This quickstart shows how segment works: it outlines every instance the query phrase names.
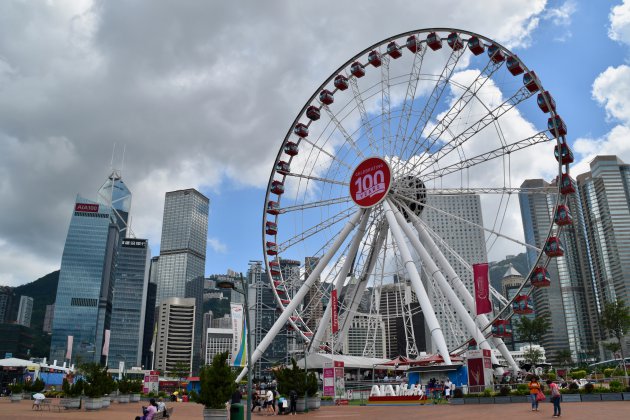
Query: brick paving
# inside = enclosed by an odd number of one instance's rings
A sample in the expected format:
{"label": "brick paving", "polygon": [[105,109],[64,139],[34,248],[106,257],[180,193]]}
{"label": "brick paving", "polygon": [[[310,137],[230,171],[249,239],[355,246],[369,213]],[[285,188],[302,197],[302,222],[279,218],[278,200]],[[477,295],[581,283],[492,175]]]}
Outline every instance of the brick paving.
{"label": "brick paving", "polygon": [[[325,406],[318,410],[296,416],[297,419],[384,420],[428,418],[441,420],[462,419],[493,419],[526,420],[551,418],[553,411],[551,403],[541,403],[539,412],[531,412],[529,404],[521,403],[517,404],[443,405],[429,405],[413,407]],[[31,410],[32,401],[12,403],[3,398],[0,402],[0,419],[39,419],[102,420],[132,420],[140,413],[142,405],[147,403],[112,404],[110,408],[94,412],[79,411],[43,412]],[[562,403],[562,418],[596,420],[600,419],[613,420],[630,419],[630,401],[619,402],[596,402]],[[169,403],[169,407],[174,407],[172,420],[202,419],[202,406],[192,403]],[[267,416],[256,413],[251,417],[256,420],[263,420]]]}

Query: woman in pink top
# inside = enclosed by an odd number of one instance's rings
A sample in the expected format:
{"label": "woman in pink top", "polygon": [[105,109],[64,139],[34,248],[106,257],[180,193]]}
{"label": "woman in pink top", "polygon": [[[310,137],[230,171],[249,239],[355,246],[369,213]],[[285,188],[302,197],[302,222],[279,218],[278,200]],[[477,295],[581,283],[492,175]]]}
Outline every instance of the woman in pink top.
{"label": "woman in pink top", "polygon": [[560,406],[561,396],[560,391],[557,384],[551,381],[552,380],[547,380],[546,383],[550,387],[551,393],[551,398],[554,408],[554,413],[553,417],[561,417],[561,410]]}
{"label": "woman in pink top", "polygon": [[150,399],[150,404],[144,411],[144,413],[143,420],[153,420],[154,417],[157,412],[157,405],[155,399],[151,398],[153,399]]}

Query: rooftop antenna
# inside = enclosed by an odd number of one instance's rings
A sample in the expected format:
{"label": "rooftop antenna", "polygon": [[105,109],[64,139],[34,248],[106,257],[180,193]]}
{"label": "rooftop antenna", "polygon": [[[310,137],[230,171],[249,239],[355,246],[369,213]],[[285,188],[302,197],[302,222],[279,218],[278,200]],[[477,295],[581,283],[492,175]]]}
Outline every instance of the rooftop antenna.
{"label": "rooftop antenna", "polygon": [[113,145],[112,155],[110,163],[110,168],[113,172],[113,162],[115,154],[116,145],[115,141]]}
{"label": "rooftop antenna", "polygon": [[124,164],[126,148],[126,145],[123,145],[123,149],[122,160],[121,165],[120,172],[121,174],[124,168]]}

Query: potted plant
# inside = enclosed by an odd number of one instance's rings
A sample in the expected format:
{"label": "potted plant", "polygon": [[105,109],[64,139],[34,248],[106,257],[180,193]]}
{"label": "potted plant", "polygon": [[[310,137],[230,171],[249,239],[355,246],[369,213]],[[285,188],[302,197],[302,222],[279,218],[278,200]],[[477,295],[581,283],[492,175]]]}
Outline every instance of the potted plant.
{"label": "potted plant", "polygon": [[11,392],[10,401],[13,402],[18,402],[22,400],[23,398],[22,391],[23,393],[23,385],[19,383],[15,383],[15,384],[8,385]]}
{"label": "potted plant", "polygon": [[130,385],[129,389],[130,393],[129,401],[132,402],[139,402],[143,386],[142,382],[138,380],[130,381]]}
{"label": "potted plant", "polygon": [[84,394],[86,395],[85,404],[86,410],[97,410],[103,407],[102,398],[104,394],[108,393],[109,385],[109,378],[106,367],[102,367],[96,363],[86,363],[81,366],[81,370],[86,378],[86,383],[84,386]]}
{"label": "potted plant", "polygon": [[306,410],[306,401],[304,397],[307,391],[306,384],[306,373],[298,367],[296,361],[292,358],[292,367],[291,369],[284,367],[281,368],[276,371],[275,375],[278,382],[278,391],[282,394],[288,395],[292,390],[296,391],[298,398],[296,404],[296,412],[302,412]]}
{"label": "potted plant", "polygon": [[116,383],[111,376],[107,375],[104,386],[104,394],[102,398],[102,408],[108,408],[111,404],[111,395],[116,391],[117,387]]}
{"label": "potted plant", "polygon": [[118,381],[118,389],[119,393],[118,398],[118,403],[129,403],[130,399],[130,394],[129,396],[131,386],[130,382],[125,375],[124,375],[122,379]]}
{"label": "potted plant", "polygon": [[224,352],[214,356],[212,363],[202,367],[200,374],[200,393],[196,401],[204,405],[203,415],[205,420],[228,420],[228,413],[226,407],[226,402],[228,402],[236,389],[237,385],[235,381],[236,376],[227,362],[228,352]]}
{"label": "potted plant", "polygon": [[94,411],[98,410],[102,408],[102,390],[98,383],[91,383],[87,382],[84,386],[85,401],[84,406],[87,411]]}
{"label": "potted plant", "polygon": [[68,380],[64,378],[62,388],[65,397],[61,401],[61,405],[68,409],[77,409],[81,408],[81,399],[80,397],[83,391],[84,381],[80,380],[76,381],[74,384],[70,384]]}

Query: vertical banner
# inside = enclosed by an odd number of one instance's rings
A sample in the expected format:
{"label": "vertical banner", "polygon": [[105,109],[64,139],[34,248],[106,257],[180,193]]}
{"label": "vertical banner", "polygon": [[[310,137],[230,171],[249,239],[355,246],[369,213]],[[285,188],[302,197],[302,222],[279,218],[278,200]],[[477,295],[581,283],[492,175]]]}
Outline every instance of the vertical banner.
{"label": "vertical banner", "polygon": [[338,322],[338,305],[337,290],[333,289],[331,293],[331,306],[332,304],[331,311],[332,309],[331,318],[331,329],[333,334],[338,332],[339,327]]}
{"label": "vertical banner", "polygon": [[332,362],[325,362],[323,370],[323,396],[327,396],[334,397],[335,393],[334,374],[335,374],[334,370],[334,366]]}
{"label": "vertical banner", "polygon": [[104,356],[108,356],[109,351],[110,337],[110,330],[108,329],[106,330],[105,331],[104,338],[104,342],[102,350],[102,355]]}
{"label": "vertical banner", "polygon": [[243,315],[243,304],[231,304],[232,335],[232,345],[230,365],[240,367],[246,366],[247,356],[247,346],[246,348],[247,332],[248,326],[246,325],[245,318]]}
{"label": "vertical banner", "polygon": [[490,299],[489,276],[489,269],[487,263],[482,263],[478,264],[473,264],[474,287],[476,307],[476,314],[478,315],[492,312],[492,305]]}
{"label": "vertical banner", "polygon": [[67,348],[65,358],[66,359],[70,360],[72,355],[73,340],[73,336],[69,336],[71,335],[67,336]]}

